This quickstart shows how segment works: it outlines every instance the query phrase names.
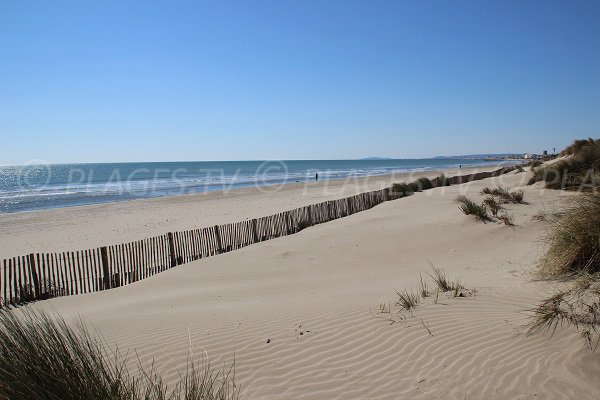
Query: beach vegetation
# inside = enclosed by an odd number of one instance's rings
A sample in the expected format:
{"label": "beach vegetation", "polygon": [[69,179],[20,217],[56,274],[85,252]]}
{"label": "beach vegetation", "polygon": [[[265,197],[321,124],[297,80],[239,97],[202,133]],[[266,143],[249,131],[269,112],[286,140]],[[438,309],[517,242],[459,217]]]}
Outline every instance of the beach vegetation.
{"label": "beach vegetation", "polygon": [[600,343],[600,274],[584,274],[580,275],[569,289],[557,291],[543,300],[536,306],[529,310],[528,335],[546,332],[554,333],[558,327],[564,324],[574,326],[590,350],[595,351]]}
{"label": "beach vegetation", "polygon": [[420,298],[419,294],[408,290],[402,291],[396,291],[398,298],[395,304],[402,310],[410,312],[420,303]]}
{"label": "beach vegetation", "polygon": [[485,222],[490,220],[485,204],[478,204],[463,195],[459,195],[455,200],[460,203],[459,208],[465,215],[474,215],[478,219]]}
{"label": "beach vegetation", "polygon": [[66,323],[62,318],[26,309],[17,311],[0,310],[0,399],[22,400],[43,399],[79,400],[83,399],[150,400],[184,399],[189,400],[230,400],[239,398],[239,389],[235,383],[233,367],[220,373],[208,365],[200,369],[191,360],[175,385],[168,387],[154,368],[144,369],[140,366],[139,375],[131,375],[126,366],[126,357],[121,357],[117,350],[111,351],[99,335],[92,332],[81,320],[73,326]]}
{"label": "beach vegetation", "polygon": [[513,216],[505,212],[504,212],[497,216],[497,219],[505,225],[508,226],[514,226],[514,221]]}
{"label": "beach vegetation", "polygon": [[561,212],[548,217],[550,224],[545,238],[548,248],[540,263],[540,275],[545,278],[563,278],[577,275],[581,273],[595,273],[600,272],[600,195],[594,194],[582,194],[572,198]]}
{"label": "beach vegetation", "polygon": [[526,165],[529,166],[533,171],[533,169],[538,167],[542,165],[544,163],[540,160],[534,160],[530,162]]}
{"label": "beach vegetation", "polygon": [[481,190],[481,194],[484,195],[496,196],[500,198],[504,203],[513,203],[524,204],[524,192],[521,190],[511,192],[509,188],[500,186],[493,188],[487,187]]}
{"label": "beach vegetation", "polygon": [[499,210],[503,208],[500,203],[496,201],[496,200],[493,196],[489,196],[484,199],[484,204],[490,211],[495,218],[498,214]]}
{"label": "beach vegetation", "polygon": [[433,272],[428,273],[438,288],[441,292],[458,291],[464,286],[458,281],[453,281],[448,278],[444,270],[436,267],[430,262],[430,266]]}
{"label": "beach vegetation", "polygon": [[595,191],[600,181],[600,140],[589,139],[577,140],[571,145],[560,153],[565,158],[554,163],[533,169],[533,175],[528,183],[533,184],[537,182],[543,182],[545,187],[550,189],[565,190]]}

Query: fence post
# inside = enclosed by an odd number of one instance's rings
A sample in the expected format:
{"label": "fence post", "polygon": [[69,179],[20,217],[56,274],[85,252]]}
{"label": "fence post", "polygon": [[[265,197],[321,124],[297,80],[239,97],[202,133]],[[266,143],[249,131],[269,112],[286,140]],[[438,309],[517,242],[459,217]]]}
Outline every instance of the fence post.
{"label": "fence post", "polygon": [[175,254],[175,246],[174,242],[173,233],[172,232],[168,232],[167,237],[168,235],[168,240],[170,255],[170,268],[177,266],[177,258]]}
{"label": "fence post", "polygon": [[111,282],[110,276],[109,263],[108,258],[107,247],[105,246],[100,248],[101,257],[103,270],[104,289],[110,289],[110,280]]}
{"label": "fence post", "polygon": [[221,238],[218,225],[215,225],[214,227],[216,239],[217,240],[218,254],[221,254],[222,252],[222,245]]}
{"label": "fence post", "polygon": [[257,243],[259,240],[258,241],[257,225],[256,226],[257,221],[256,219],[252,219],[251,223],[252,227],[252,231],[254,242],[255,243]]}
{"label": "fence post", "polygon": [[39,280],[38,275],[36,269],[36,263],[35,254],[31,253],[28,258],[29,258],[30,273],[32,278],[34,287],[35,299],[39,299],[40,297],[40,291]]}

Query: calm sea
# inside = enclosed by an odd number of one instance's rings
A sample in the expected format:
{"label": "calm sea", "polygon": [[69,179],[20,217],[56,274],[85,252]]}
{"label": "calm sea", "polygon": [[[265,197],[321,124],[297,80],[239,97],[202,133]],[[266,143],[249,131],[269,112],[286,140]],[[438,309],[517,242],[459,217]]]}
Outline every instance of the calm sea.
{"label": "calm sea", "polygon": [[460,164],[467,166],[483,166],[492,163],[480,160],[457,159],[400,159],[396,160],[361,160],[255,161],[189,162],[113,163],[12,166],[0,167],[0,212],[17,212],[145,198],[232,189],[241,187],[275,185],[313,180],[318,172],[319,180],[342,179],[392,173],[422,171],[456,167]]}

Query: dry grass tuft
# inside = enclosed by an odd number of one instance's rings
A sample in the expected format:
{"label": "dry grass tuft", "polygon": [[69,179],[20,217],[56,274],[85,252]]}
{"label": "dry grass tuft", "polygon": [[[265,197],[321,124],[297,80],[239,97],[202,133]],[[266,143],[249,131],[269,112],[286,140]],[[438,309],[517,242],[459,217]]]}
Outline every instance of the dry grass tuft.
{"label": "dry grass tuft", "polygon": [[514,223],[513,216],[505,212],[503,212],[503,213],[497,216],[497,219],[505,225],[508,226],[514,226]]}
{"label": "dry grass tuft", "polygon": [[600,275],[582,274],[568,290],[557,292],[545,299],[534,308],[530,310],[530,321],[528,325],[528,336],[542,332],[549,332],[553,334],[558,327],[566,323],[575,327],[591,351],[595,351],[600,342]]}

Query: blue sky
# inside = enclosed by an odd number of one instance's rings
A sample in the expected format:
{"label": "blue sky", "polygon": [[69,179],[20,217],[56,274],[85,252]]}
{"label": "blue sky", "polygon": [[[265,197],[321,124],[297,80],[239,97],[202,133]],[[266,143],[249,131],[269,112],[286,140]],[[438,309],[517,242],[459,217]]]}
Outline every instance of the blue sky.
{"label": "blue sky", "polygon": [[0,164],[21,164],[33,159],[59,162],[285,159],[332,159],[383,156],[406,158],[489,152],[539,152],[563,147],[576,138],[600,135],[600,2],[596,1],[321,1],[12,1],[0,0]]}

